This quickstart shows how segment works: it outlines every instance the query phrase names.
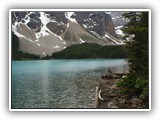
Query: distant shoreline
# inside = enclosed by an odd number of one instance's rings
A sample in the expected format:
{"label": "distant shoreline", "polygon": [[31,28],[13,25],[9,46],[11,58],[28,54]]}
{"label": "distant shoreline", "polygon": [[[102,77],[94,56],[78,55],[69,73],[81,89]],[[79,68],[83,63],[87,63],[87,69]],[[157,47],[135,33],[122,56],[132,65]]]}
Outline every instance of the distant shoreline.
{"label": "distant shoreline", "polygon": [[116,60],[120,59],[127,60],[126,58],[89,58],[75,59],[58,59],[55,58],[51,59],[20,59],[22,60],[14,59],[10,60],[13,61],[31,61],[36,60],[34,61],[39,61],[43,60],[41,61],[46,60],[86,60],[87,59],[92,60],[93,59],[94,60],[96,59],[99,60],[97,59],[104,60],[102,59],[106,60],[106,59],[110,60],[115,59]]}

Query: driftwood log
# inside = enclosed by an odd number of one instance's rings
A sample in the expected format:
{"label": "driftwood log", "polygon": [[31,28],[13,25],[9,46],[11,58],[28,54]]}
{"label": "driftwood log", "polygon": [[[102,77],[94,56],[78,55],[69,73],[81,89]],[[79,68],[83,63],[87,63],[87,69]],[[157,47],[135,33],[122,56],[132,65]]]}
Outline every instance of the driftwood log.
{"label": "driftwood log", "polygon": [[111,75],[106,75],[108,74],[104,75],[101,75],[101,78],[104,79],[119,79],[123,77],[123,76],[127,74],[125,73],[115,73]]}

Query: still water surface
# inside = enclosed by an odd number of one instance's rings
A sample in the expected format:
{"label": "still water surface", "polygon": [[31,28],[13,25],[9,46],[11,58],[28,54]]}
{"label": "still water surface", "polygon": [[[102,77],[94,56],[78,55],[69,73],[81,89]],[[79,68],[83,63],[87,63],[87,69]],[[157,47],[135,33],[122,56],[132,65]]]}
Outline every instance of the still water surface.
{"label": "still water surface", "polygon": [[12,108],[94,108],[95,89],[96,83],[101,76],[101,75],[106,73],[109,67],[116,72],[121,72],[126,71],[126,67],[127,63],[125,59],[87,59],[83,60],[46,60],[24,61],[12,61],[12,68],[11,93],[12,97],[11,98],[11,102]]}

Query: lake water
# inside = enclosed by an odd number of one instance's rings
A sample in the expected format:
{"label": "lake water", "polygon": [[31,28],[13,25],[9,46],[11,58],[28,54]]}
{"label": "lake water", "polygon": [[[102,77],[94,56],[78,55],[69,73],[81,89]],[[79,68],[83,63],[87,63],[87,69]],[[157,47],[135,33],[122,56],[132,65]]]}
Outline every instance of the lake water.
{"label": "lake water", "polygon": [[121,72],[126,71],[126,67],[127,63],[125,59],[86,59],[84,60],[45,60],[23,61],[12,61],[12,65],[11,96],[11,102],[12,108],[94,108],[95,90],[96,83],[101,76],[107,72],[107,68],[111,68],[114,72]]}

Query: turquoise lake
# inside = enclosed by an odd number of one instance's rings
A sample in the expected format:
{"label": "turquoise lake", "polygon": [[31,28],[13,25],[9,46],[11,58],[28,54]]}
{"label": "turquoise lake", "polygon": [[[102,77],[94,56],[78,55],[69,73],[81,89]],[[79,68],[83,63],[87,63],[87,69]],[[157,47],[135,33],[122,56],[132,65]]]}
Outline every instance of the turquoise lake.
{"label": "turquoise lake", "polygon": [[22,61],[12,61],[11,90],[11,105],[12,109],[17,108],[23,109],[28,108],[54,108],[52,109],[59,108],[94,108],[95,91],[96,83],[100,79],[102,74],[106,74],[109,67],[115,72],[125,72],[127,69],[127,61],[124,59],[85,59],[83,60],[44,60]]}

